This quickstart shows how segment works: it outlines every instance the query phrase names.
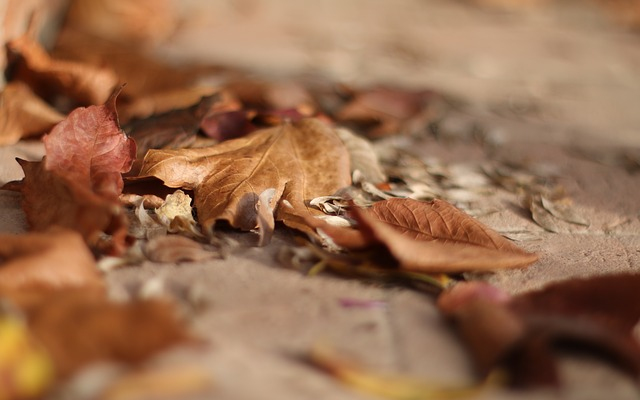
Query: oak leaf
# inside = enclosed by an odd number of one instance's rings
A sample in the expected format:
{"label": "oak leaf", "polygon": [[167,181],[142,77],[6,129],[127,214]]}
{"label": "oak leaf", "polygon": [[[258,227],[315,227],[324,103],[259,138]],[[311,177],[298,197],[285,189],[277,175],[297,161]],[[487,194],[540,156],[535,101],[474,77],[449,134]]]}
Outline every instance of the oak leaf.
{"label": "oak leaf", "polygon": [[563,347],[590,352],[611,362],[637,380],[640,375],[640,345],[632,333],[640,317],[640,305],[636,300],[640,284],[640,274],[617,274],[565,281],[551,284],[540,290],[512,296],[484,282],[470,282],[460,283],[442,294],[438,300],[438,306],[443,313],[451,318],[473,357],[479,373],[485,375],[498,366],[507,368],[511,384],[518,387],[544,386],[549,385],[556,386],[562,384],[557,366],[555,350]]}
{"label": "oak leaf", "polygon": [[7,47],[12,71],[11,79],[25,82],[37,93],[46,98],[56,95],[64,94],[82,105],[99,104],[105,101],[118,83],[118,78],[113,71],[107,68],[95,67],[78,62],[54,59],[36,42],[26,34],[7,43]]}
{"label": "oak leaf", "polygon": [[369,210],[353,208],[353,216],[359,223],[359,230],[331,226],[319,221],[314,224],[329,235],[337,245],[352,249],[358,249],[381,246],[388,251],[403,269],[425,272],[452,272],[491,270],[523,267],[537,261],[537,256],[521,249],[499,234],[445,201],[439,200],[424,202],[411,199],[391,199],[375,203]]}
{"label": "oak leaf", "polygon": [[316,197],[333,193],[339,189],[350,184],[349,156],[343,144],[332,129],[315,119],[304,119],[268,129],[257,131],[245,137],[223,142],[217,145],[205,148],[173,150],[152,150],[148,152],[140,173],[141,177],[155,176],[171,187],[194,190],[195,202],[200,224],[205,232],[211,232],[216,221],[228,221],[232,226],[246,230],[254,229],[257,225],[256,205],[259,195],[269,188],[275,188],[275,193],[269,205],[274,211],[276,221],[282,221],[289,227],[310,231],[303,217],[319,214],[318,210],[311,208],[307,202]]}
{"label": "oak leaf", "polygon": [[37,96],[23,82],[12,82],[6,85],[0,96],[0,145],[7,145],[16,143],[22,138],[33,136],[44,133],[53,127],[57,123],[64,119],[64,115],[54,109]]}

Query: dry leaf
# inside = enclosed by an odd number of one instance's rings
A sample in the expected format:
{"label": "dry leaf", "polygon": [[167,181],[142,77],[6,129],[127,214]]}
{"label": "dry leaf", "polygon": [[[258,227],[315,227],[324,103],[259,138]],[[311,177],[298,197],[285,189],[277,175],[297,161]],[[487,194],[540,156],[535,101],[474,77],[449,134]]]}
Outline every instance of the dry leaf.
{"label": "dry leaf", "polygon": [[351,171],[359,170],[362,173],[365,180],[374,184],[385,182],[387,178],[379,162],[376,154],[371,143],[367,140],[358,136],[346,129],[336,129],[336,132],[345,145],[350,155]]}
{"label": "dry leaf", "polygon": [[275,228],[274,211],[273,199],[275,195],[276,191],[274,188],[270,188],[262,192],[258,198],[258,201],[256,205],[257,217],[257,224],[259,235],[259,239],[258,246],[262,247],[270,243]]}
{"label": "dry leaf", "polygon": [[570,203],[564,199],[566,201],[553,201],[544,196],[541,196],[541,202],[543,207],[550,213],[555,217],[567,222],[578,225],[589,226],[590,222],[580,215]]}
{"label": "dry leaf", "polygon": [[3,314],[0,318],[0,374],[3,378],[3,382],[0,386],[0,399],[30,399],[41,398],[54,382],[54,371],[51,359],[40,343],[34,338],[21,318],[13,315]]}
{"label": "dry leaf", "polygon": [[[115,107],[116,90],[106,105],[76,109],[44,138],[47,156],[39,163],[19,161],[25,173],[22,190],[24,211],[32,229],[43,230],[56,225],[74,229],[81,233],[89,245],[107,253],[122,254],[127,244],[127,220],[118,198],[123,186],[121,173],[129,170],[135,155],[135,144],[119,129]],[[111,236],[105,239],[104,234]]]}
{"label": "dry leaf", "polygon": [[576,350],[588,351],[613,363],[636,380],[640,374],[640,346],[633,336],[633,330],[640,318],[640,304],[635,300],[640,289],[640,274],[621,274],[571,280],[552,284],[541,290],[512,297],[485,283],[473,282],[459,284],[442,294],[438,300],[438,307],[455,322],[458,330],[465,341],[481,374],[486,374],[496,367],[506,367],[512,386],[524,387],[561,384],[556,364],[555,349],[566,347]]}
{"label": "dry leaf", "polygon": [[96,266],[93,256],[85,244],[82,237],[74,231],[58,229],[42,233],[32,233],[21,235],[0,235],[0,293],[15,292],[36,288],[55,288],[92,287],[99,290],[103,287],[102,278]]}
{"label": "dry leaf", "polygon": [[53,359],[59,377],[64,378],[69,376],[80,368],[93,362],[110,360],[138,364],[154,354],[170,346],[192,340],[183,324],[177,319],[172,304],[165,301],[155,300],[136,301],[129,303],[114,303],[107,300],[103,294],[90,290],[68,290],[53,293],[29,312],[28,319],[31,330],[38,339],[46,348]]}
{"label": "dry leaf", "polygon": [[494,384],[497,379],[489,380],[484,384],[465,387],[448,387],[434,383],[423,382],[409,377],[387,375],[367,370],[342,356],[334,350],[325,345],[317,345],[312,349],[309,359],[312,364],[324,370],[349,386],[364,392],[387,399],[397,400],[422,399],[464,399],[476,397],[489,384]]}
{"label": "dry leaf", "polygon": [[143,158],[149,149],[166,148],[178,148],[183,147],[193,142],[200,126],[201,121],[204,117],[215,104],[220,101],[220,97],[217,93],[209,96],[204,97],[198,102],[184,109],[171,110],[161,114],[151,116],[144,119],[131,121],[126,125],[123,128],[128,135],[135,140],[138,147],[137,154],[138,159]]}
{"label": "dry leaf", "polygon": [[70,113],[66,119],[58,125],[43,139],[46,153],[45,169],[76,182],[99,194],[117,196],[122,192],[123,182],[121,174],[129,171],[135,159],[136,145],[120,128],[116,110],[116,99],[121,89],[117,89],[111,96],[104,105],[79,108]]}
{"label": "dry leaf", "polygon": [[175,192],[167,196],[162,205],[155,210],[156,215],[161,223],[172,233],[181,233],[195,237],[203,237],[197,228],[197,222],[194,220],[191,205],[192,200],[190,196],[186,194],[181,190],[176,190]]}
{"label": "dry leaf", "polygon": [[46,99],[58,95],[66,95],[82,105],[103,103],[109,96],[119,81],[117,77],[109,68],[99,68],[77,62],[53,59],[47,53],[39,44],[26,35],[7,42],[7,46],[12,72],[12,80],[24,81],[37,93]]}
{"label": "dry leaf", "polygon": [[0,96],[0,145],[7,145],[16,143],[22,138],[28,137],[44,133],[50,129],[57,123],[64,119],[64,116],[58,112],[38,97],[22,82],[12,82],[5,86]]}
{"label": "dry leaf", "polygon": [[510,241],[445,201],[439,200],[425,202],[409,199],[391,199],[375,203],[369,210],[353,209],[353,215],[359,224],[359,230],[355,230],[335,227],[320,223],[315,223],[332,238],[337,245],[352,249],[358,249],[379,246],[386,248],[403,269],[426,272],[453,272],[489,270],[523,267],[537,261],[537,256],[521,249]]}
{"label": "dry leaf", "polygon": [[25,174],[21,189],[23,197],[22,206],[31,229],[38,231],[45,231],[54,225],[74,230],[80,233],[87,243],[92,247],[111,254],[121,254],[126,246],[126,242],[128,221],[120,205],[115,201],[103,198],[74,181],[67,179],[49,171],[44,168],[44,162],[30,162],[18,160]]}
{"label": "dry leaf", "polygon": [[249,231],[257,226],[257,212],[255,208],[259,195],[269,188],[275,188],[274,203],[275,219],[297,229],[309,230],[302,217],[318,214],[318,210],[308,207],[307,202],[316,197],[330,194],[350,183],[348,154],[342,143],[333,130],[317,120],[307,119],[259,131],[243,138],[227,141],[207,148],[172,150],[152,150],[146,155],[140,176],[154,176],[160,179],[168,186],[194,190],[196,207],[203,230],[210,234],[216,221],[226,220],[234,227]]}
{"label": "dry leaf", "polygon": [[158,236],[151,238],[144,248],[144,252],[148,259],[155,262],[167,263],[190,262],[200,261],[215,258],[220,258],[217,252],[207,250],[199,243],[187,237],[176,235],[169,235],[167,236]]}
{"label": "dry leaf", "polygon": [[435,95],[432,91],[408,91],[399,89],[383,87],[377,87],[356,92],[354,97],[337,112],[335,116],[338,121],[359,127],[366,130],[369,137],[379,137],[399,133],[404,130],[412,130],[426,127],[433,117],[429,105]]}

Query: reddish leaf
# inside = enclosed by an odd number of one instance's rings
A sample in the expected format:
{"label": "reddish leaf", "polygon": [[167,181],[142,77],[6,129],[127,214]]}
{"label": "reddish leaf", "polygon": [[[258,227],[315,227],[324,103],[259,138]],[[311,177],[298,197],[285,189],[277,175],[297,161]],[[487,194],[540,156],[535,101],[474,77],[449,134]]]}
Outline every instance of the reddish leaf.
{"label": "reddish leaf", "polygon": [[359,224],[359,230],[355,231],[349,228],[332,227],[319,221],[315,223],[332,238],[337,245],[352,249],[359,249],[367,247],[383,246],[398,262],[401,268],[425,272],[457,272],[473,270],[488,270],[523,267],[537,261],[537,256],[521,249],[505,238],[445,201],[437,200],[426,202],[409,199],[392,199],[375,203],[369,210],[353,209],[353,215]]}
{"label": "reddish leaf", "polygon": [[432,118],[429,106],[435,95],[432,91],[412,91],[383,87],[379,87],[356,92],[354,97],[337,112],[335,116],[337,120],[343,123],[353,124],[368,131],[368,137],[378,137],[398,133],[411,125],[419,125],[426,126]]}
{"label": "reddish leaf", "polygon": [[441,295],[438,301],[438,307],[456,323],[457,328],[472,354],[480,373],[484,375],[500,365],[507,368],[513,385],[523,387],[561,384],[556,365],[554,348],[563,347],[585,350],[609,360],[636,379],[640,378],[640,346],[633,336],[633,329],[640,318],[640,305],[635,300],[640,289],[640,274],[623,274],[571,280],[550,285],[541,290],[509,298],[506,294],[487,284],[475,282],[459,284]]}
{"label": "reddish leaf", "polygon": [[[54,225],[74,230],[81,234],[89,246],[108,253],[119,254],[124,251],[126,243],[128,221],[116,197],[103,198],[77,182],[58,175],[45,169],[44,162],[30,162],[18,160],[25,173],[25,177],[21,189],[23,197],[22,206],[29,224],[31,228],[37,231],[45,231]],[[104,238],[105,234],[110,236],[109,240]]]}
{"label": "reddish leaf", "polygon": [[[31,227],[37,230],[45,230],[52,226],[61,226],[76,230],[82,234],[89,245],[101,251],[118,254],[125,250],[127,234],[127,221],[118,199],[123,187],[122,173],[130,169],[135,153],[135,144],[119,129],[115,109],[116,91],[105,106],[95,106],[74,110],[66,120],[57,125],[45,139],[46,156],[41,163],[19,161],[25,173],[22,190],[23,196],[23,208]],[[104,241],[104,234],[110,235],[110,239]]]}
{"label": "reddish leaf", "polygon": [[44,139],[46,153],[45,166],[47,170],[87,187],[98,193],[117,195],[121,193],[123,185],[122,174],[129,171],[135,159],[136,149],[135,142],[129,139],[119,127],[115,103],[120,90],[116,90],[104,105],[85,108],[79,108],[70,113],[68,117],[54,128]]}

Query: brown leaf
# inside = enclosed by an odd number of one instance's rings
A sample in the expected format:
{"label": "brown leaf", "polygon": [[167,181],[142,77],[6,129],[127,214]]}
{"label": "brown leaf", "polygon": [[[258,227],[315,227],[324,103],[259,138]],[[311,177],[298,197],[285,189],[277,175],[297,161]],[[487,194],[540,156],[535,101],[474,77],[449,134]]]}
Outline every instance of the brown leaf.
{"label": "brown leaf", "polygon": [[129,303],[116,303],[108,301],[103,294],[92,290],[55,291],[27,313],[31,331],[47,349],[54,361],[59,377],[66,378],[83,366],[96,361],[109,360],[138,364],[159,351],[173,345],[191,340],[183,324],[178,321],[172,304],[165,301],[155,300],[137,301]]}
{"label": "brown leaf", "polygon": [[499,234],[445,201],[439,200],[424,202],[411,199],[392,199],[375,203],[367,212],[355,207],[352,214],[359,224],[359,230],[355,231],[344,228],[321,226],[321,229],[331,236],[335,243],[343,247],[355,249],[366,247],[383,246],[398,262],[401,268],[411,270],[426,272],[453,272],[489,270],[523,267],[537,261],[537,256],[521,249]]}
{"label": "brown leaf", "polygon": [[157,236],[151,239],[145,246],[144,250],[145,254],[151,261],[163,263],[174,263],[190,261],[200,261],[220,257],[217,252],[207,250],[199,243],[185,236],[172,235],[166,236]]}
{"label": "brown leaf", "polygon": [[498,366],[507,367],[512,385],[522,387],[562,384],[557,370],[555,348],[567,348],[586,351],[610,361],[637,380],[640,375],[640,346],[633,336],[633,330],[640,318],[640,306],[635,300],[640,289],[640,274],[621,274],[572,280],[552,284],[541,290],[509,298],[505,293],[485,283],[473,282],[459,284],[442,294],[438,300],[440,310],[453,319],[459,332],[469,348],[480,373],[485,375]]}
{"label": "brown leaf", "polygon": [[44,133],[50,129],[57,123],[64,119],[64,116],[51,107],[37,96],[22,82],[10,82],[4,89],[0,96],[0,145],[7,145],[16,143],[22,138],[28,137]]}
{"label": "brown leaf", "polygon": [[118,82],[118,78],[110,69],[94,67],[77,62],[54,59],[37,43],[28,36],[24,35],[7,43],[12,79],[24,81],[37,93],[45,99],[60,94],[68,96],[77,102],[84,105],[91,104],[100,104],[106,100]]}
{"label": "brown leaf", "polygon": [[354,97],[338,111],[335,117],[339,122],[355,125],[368,131],[367,136],[376,137],[399,133],[404,128],[419,122],[425,127],[430,120],[429,109],[429,104],[435,95],[432,91],[409,91],[385,87],[377,87],[356,92]]}
{"label": "brown leaf", "polygon": [[[38,231],[45,231],[53,226],[59,226],[74,230],[81,234],[89,246],[111,254],[121,254],[126,246],[126,242],[128,221],[117,199],[104,198],[78,183],[56,174],[46,169],[43,162],[29,162],[22,160],[18,160],[25,174],[21,190],[23,197],[22,206],[31,229]],[[104,234],[112,236],[105,242]]]}
{"label": "brown leaf", "polygon": [[205,116],[215,104],[220,102],[221,98],[219,94],[214,94],[201,98],[198,102],[184,109],[171,110],[167,112],[139,120],[133,120],[122,128],[127,132],[129,136],[135,140],[138,147],[137,154],[137,158],[142,159],[149,149],[168,148],[179,148],[184,146],[193,142],[200,126],[202,120]]}
{"label": "brown leaf", "polygon": [[309,230],[302,216],[320,213],[306,205],[308,201],[318,196],[330,194],[350,183],[348,154],[342,143],[333,130],[317,120],[307,119],[256,132],[246,137],[227,141],[207,148],[172,150],[152,150],[146,155],[140,176],[154,176],[162,180],[168,186],[194,190],[196,208],[204,231],[210,233],[216,221],[227,220],[232,226],[246,230],[254,229],[257,225],[257,212],[255,208],[259,195],[267,189],[275,187],[274,204],[276,220],[296,229]]}
{"label": "brown leaf", "polygon": [[7,291],[16,292],[36,288],[54,288],[93,287],[99,290],[103,286],[101,276],[96,266],[94,258],[79,234],[70,230],[63,230],[59,229],[43,233],[32,233],[21,235],[0,235],[0,292],[6,295]]}

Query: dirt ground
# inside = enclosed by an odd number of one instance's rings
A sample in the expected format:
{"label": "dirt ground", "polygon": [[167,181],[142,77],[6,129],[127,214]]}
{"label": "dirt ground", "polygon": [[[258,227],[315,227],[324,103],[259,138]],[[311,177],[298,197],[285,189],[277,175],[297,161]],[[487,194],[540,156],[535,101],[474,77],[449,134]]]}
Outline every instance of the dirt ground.
{"label": "dirt ground", "polygon": [[[624,271],[640,271],[640,35],[613,23],[609,16],[579,2],[566,1],[539,8],[504,11],[482,8],[451,0],[354,0],[292,1],[282,0],[202,1],[181,1],[181,15],[190,21],[155,51],[159,56],[182,62],[201,61],[250,69],[262,74],[283,78],[320,73],[355,85],[387,84],[434,89],[447,94],[457,105],[445,118],[439,140],[432,135],[395,137],[377,145],[402,148],[420,159],[455,165],[479,166],[495,160],[550,169],[573,199],[576,209],[590,221],[589,227],[562,226],[559,234],[545,231],[520,207],[517,195],[496,190],[479,200],[478,209],[493,211],[476,215],[483,222],[502,233],[516,237],[521,247],[539,253],[541,260],[527,269],[499,272],[479,276],[513,293],[535,289],[554,281]],[[205,350],[178,349],[153,360],[154,365],[202,365],[212,374],[213,388],[192,398],[243,399],[369,399],[308,365],[301,358],[316,342],[328,342],[368,368],[385,373],[413,376],[438,385],[462,386],[473,381],[473,368],[460,342],[438,312],[431,297],[409,289],[379,286],[323,274],[311,278],[282,267],[276,254],[291,239],[284,232],[267,248],[243,248],[223,260],[175,265],[148,264],[112,271],[107,275],[113,297],[132,297],[144,283],[154,278],[162,280],[165,290],[179,297],[195,291],[206,306],[193,319],[194,330],[211,343]],[[489,388],[474,399],[639,399],[637,383],[598,360],[578,354],[562,355],[561,371],[566,383],[564,389],[520,392]],[[31,142],[0,149],[0,181],[5,182],[22,176],[14,158],[39,159],[43,151],[39,143]],[[0,191],[0,231],[18,233],[27,230],[18,195]],[[342,298],[384,300],[385,308],[349,309],[339,305]],[[482,131],[484,142],[475,141],[471,132]]]}

